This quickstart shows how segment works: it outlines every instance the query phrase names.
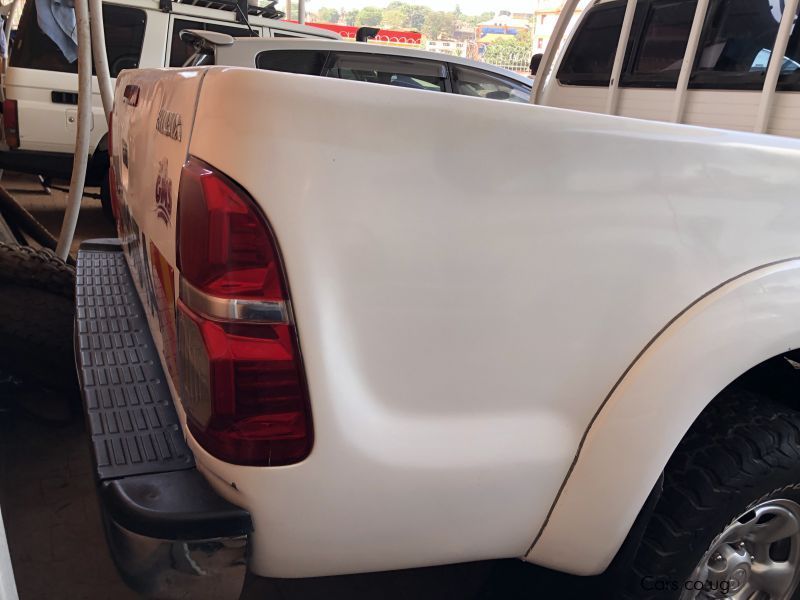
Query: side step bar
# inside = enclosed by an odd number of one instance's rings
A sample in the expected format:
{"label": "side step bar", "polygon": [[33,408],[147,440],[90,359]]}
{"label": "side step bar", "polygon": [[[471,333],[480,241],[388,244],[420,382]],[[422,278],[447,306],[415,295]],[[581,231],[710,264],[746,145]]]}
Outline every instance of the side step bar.
{"label": "side step bar", "polygon": [[77,365],[99,496],[109,548],[125,582],[140,593],[161,598],[237,598],[245,577],[247,536],[253,530],[250,514],[219,496],[199,473],[192,454],[185,441],[162,366],[119,241],[115,239],[89,240],[81,245],[77,259],[75,340]]}

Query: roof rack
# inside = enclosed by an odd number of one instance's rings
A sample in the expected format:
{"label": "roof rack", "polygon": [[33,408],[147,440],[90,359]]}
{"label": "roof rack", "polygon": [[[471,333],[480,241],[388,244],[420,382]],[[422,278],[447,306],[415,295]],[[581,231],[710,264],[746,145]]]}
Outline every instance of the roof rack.
{"label": "roof rack", "polygon": [[274,7],[278,0],[270,0],[265,6],[261,6],[249,4],[248,0],[159,0],[160,10],[171,13],[173,1],[177,4],[197,6],[207,8],[230,11],[236,13],[237,21],[245,23],[248,22],[246,16],[258,16],[270,19],[282,19],[286,14],[278,10]]}

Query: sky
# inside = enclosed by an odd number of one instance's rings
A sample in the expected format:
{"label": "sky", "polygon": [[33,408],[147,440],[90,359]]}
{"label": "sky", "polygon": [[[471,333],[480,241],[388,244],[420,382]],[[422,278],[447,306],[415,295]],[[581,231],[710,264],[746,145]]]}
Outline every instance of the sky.
{"label": "sky", "polygon": [[[519,12],[534,12],[535,0],[404,0],[409,3],[428,6],[435,10],[446,11],[453,10],[458,3],[463,13],[468,14],[480,14],[491,11],[505,10]],[[375,6],[384,7],[392,0],[306,0],[306,11],[313,12],[323,7],[336,8],[355,9],[367,6]],[[285,3],[279,0],[278,6]]]}

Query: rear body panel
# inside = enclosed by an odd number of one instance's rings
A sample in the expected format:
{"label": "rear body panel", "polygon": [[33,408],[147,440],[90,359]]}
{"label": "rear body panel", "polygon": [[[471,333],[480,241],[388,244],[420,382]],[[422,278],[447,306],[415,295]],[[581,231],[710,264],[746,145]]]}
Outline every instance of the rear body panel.
{"label": "rear body panel", "polygon": [[[164,74],[154,71],[124,74],[119,85],[141,84],[142,104],[115,122],[115,152],[126,139],[130,165],[122,196],[141,232],[174,270],[174,231],[157,217],[153,207],[159,161],[166,156],[175,199],[179,156],[187,151],[231,177],[254,197],[270,220],[283,256],[310,390],[316,440],[311,456],[301,464],[277,468],[232,467],[213,458],[188,437],[198,465],[220,494],[251,512],[254,524],[251,568],[258,574],[286,577],[329,575],[525,555],[544,522],[592,417],[630,363],[665,324],[706,292],[752,268],[800,254],[800,209],[794,201],[800,144],[789,140],[655,123],[343,81],[230,68]],[[184,139],[178,144],[153,130],[160,107],[182,114]],[[574,557],[556,568],[573,569],[583,559]]]}

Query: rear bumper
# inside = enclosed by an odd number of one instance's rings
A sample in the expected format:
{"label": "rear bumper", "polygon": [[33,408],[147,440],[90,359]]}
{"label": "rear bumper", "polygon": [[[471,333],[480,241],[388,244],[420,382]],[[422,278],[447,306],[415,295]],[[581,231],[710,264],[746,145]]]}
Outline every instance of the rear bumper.
{"label": "rear bumper", "polygon": [[126,583],[141,594],[161,598],[238,598],[246,571],[247,534],[252,530],[250,514],[219,496],[196,469],[194,459],[185,441],[152,337],[118,240],[95,240],[83,243],[78,255],[76,295],[76,359],[95,469],[98,493],[108,542],[113,559]]}

